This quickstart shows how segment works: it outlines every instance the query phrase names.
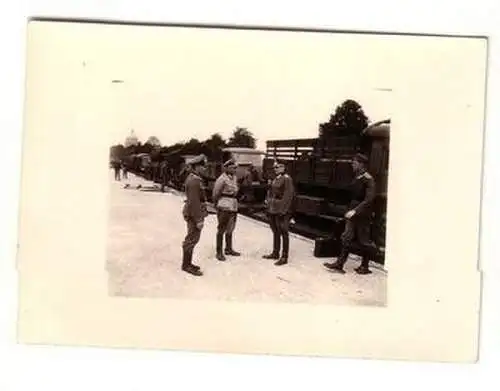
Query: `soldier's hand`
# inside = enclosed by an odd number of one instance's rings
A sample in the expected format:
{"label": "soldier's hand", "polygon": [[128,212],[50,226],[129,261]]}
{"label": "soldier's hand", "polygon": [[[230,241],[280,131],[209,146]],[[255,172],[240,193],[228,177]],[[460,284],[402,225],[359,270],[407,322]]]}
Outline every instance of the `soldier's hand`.
{"label": "soldier's hand", "polygon": [[347,219],[348,219],[352,218],[355,214],[355,211],[354,210],[350,210],[343,216]]}
{"label": "soldier's hand", "polygon": [[196,225],[197,229],[201,230],[203,228],[204,224],[202,221],[200,223],[199,221]]}

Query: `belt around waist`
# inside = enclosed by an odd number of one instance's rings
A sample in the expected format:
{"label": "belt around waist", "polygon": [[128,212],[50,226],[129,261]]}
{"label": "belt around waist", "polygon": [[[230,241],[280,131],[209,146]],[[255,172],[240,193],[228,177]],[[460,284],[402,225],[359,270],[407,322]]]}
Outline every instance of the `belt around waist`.
{"label": "belt around waist", "polygon": [[235,195],[222,194],[221,197],[230,198],[237,198],[237,196]]}

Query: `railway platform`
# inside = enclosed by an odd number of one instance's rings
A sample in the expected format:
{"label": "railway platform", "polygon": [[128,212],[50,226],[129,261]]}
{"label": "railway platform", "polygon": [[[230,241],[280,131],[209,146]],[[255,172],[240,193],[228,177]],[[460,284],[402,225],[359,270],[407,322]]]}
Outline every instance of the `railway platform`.
{"label": "railway platform", "polygon": [[379,267],[372,267],[373,275],[356,275],[352,269],[360,264],[354,256],[346,265],[347,274],[341,275],[328,271],[321,264],[329,259],[313,257],[314,241],[291,233],[289,264],[278,267],[270,260],[261,259],[263,255],[271,251],[272,237],[268,224],[239,214],[234,238],[234,248],[243,254],[239,257],[229,257],[225,263],[215,260],[216,215],[211,214],[207,217],[200,241],[195,250],[193,259],[203,269],[203,277],[196,277],[181,271],[181,243],[187,230],[181,213],[183,194],[169,188],[165,193],[159,192],[159,186],[129,173],[129,178],[116,181],[110,172],[110,194],[107,266],[110,295],[133,297],[153,297],[264,302],[287,302],[296,303],[382,306],[386,304],[387,273]]}

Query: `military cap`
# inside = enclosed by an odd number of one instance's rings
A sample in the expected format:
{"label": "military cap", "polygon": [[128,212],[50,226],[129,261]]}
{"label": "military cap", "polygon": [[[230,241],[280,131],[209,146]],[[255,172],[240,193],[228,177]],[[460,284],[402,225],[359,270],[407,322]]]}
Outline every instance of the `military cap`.
{"label": "military cap", "polygon": [[274,161],[273,168],[278,168],[286,166],[283,163],[276,161]]}
{"label": "military cap", "polygon": [[236,162],[232,159],[230,159],[225,162],[224,161],[223,167],[227,168],[232,166],[236,166]]}
{"label": "military cap", "polygon": [[354,160],[355,160],[364,164],[367,164],[368,162],[368,157],[366,155],[359,153],[358,153],[354,156]]}
{"label": "military cap", "polygon": [[202,155],[198,155],[190,159],[186,160],[186,164],[189,165],[193,166],[200,165],[204,165],[206,160],[206,159],[205,155],[201,154]]}

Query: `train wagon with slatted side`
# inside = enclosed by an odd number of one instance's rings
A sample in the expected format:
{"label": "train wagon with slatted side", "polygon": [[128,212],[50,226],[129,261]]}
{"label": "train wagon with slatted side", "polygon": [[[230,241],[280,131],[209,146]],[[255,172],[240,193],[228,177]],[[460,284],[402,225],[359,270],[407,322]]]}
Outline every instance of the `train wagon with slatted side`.
{"label": "train wagon with slatted side", "polygon": [[342,231],[344,223],[343,216],[347,210],[350,197],[348,186],[354,178],[351,163],[355,153],[362,152],[369,157],[368,171],[373,175],[376,182],[376,194],[372,230],[372,238],[382,254],[379,258],[382,263],[385,250],[385,237],[390,131],[390,119],[371,124],[358,136],[333,135],[323,138],[276,140],[269,140],[266,144],[266,154],[263,164],[263,177],[269,181],[274,175],[272,165],[277,161],[284,163],[287,171],[294,181],[296,192],[294,204],[294,219],[296,228],[311,237],[325,236],[334,233],[338,234]]}

